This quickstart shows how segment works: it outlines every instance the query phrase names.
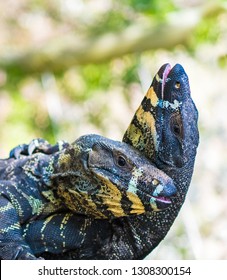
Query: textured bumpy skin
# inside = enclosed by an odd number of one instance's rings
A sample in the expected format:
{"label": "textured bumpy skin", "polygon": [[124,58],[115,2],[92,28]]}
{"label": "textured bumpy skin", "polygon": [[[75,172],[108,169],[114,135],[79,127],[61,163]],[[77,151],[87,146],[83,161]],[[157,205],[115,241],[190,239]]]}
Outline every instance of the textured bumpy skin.
{"label": "textured bumpy skin", "polygon": [[[95,219],[110,219],[162,210],[171,205],[171,197],[177,192],[172,180],[161,171],[156,168],[143,156],[135,149],[124,143],[115,141],[96,135],[87,135],[81,137],[71,145],[65,143],[65,148],[58,152],[48,155],[37,153],[28,157],[24,156],[16,160],[12,158],[0,161],[0,207],[1,212],[0,221],[0,259],[33,259],[40,249],[51,252],[63,252],[81,246],[84,233],[82,228],[86,228],[86,224]],[[29,230],[29,225],[34,221],[39,227],[39,238]],[[75,222],[74,213],[76,217],[77,232],[70,238],[70,224]],[[51,232],[50,221],[58,225]],[[28,240],[30,232],[33,240]],[[49,240],[54,240],[50,245],[48,245]],[[23,145],[22,150],[28,148]]]}
{"label": "textured bumpy skin", "polygon": [[[162,170],[173,179],[178,191],[170,207],[163,211],[144,214],[119,218],[112,221],[98,220],[94,222],[90,220],[86,221],[87,225],[83,230],[84,234],[84,238],[82,246],[76,250],[62,254],[55,255],[47,254],[43,254],[44,258],[75,259],[142,259],[154,249],[166,235],[175,220],[184,201],[191,180],[199,137],[197,124],[198,116],[197,110],[190,95],[190,88],[188,78],[182,66],[178,64],[172,68],[167,64],[162,66],[154,78],[152,84],[138,109],[135,114],[131,123],[124,136],[123,140],[141,151],[149,158]],[[72,222],[67,225],[72,231],[78,229],[77,222],[78,218],[74,216]],[[31,224],[31,230],[35,231],[36,226]],[[89,238],[93,238],[91,243]]]}
{"label": "textured bumpy skin", "polygon": [[[190,94],[190,88],[188,78],[182,66],[177,64],[171,69],[170,64],[163,65],[155,77],[150,88],[124,136],[123,141],[133,145],[134,147],[143,152],[162,170],[173,179],[178,189],[178,193],[174,199],[172,205],[166,211],[158,213],[146,214],[136,217],[135,219],[127,218],[131,228],[135,228],[138,223],[142,226],[137,227],[135,236],[142,241],[137,245],[137,253],[135,250],[132,258],[143,258],[155,248],[165,236],[176,218],[185,198],[192,177],[196,152],[199,141],[199,136],[197,124],[198,117],[198,113]],[[146,133],[140,133],[140,128],[149,127],[153,118],[155,119],[154,126],[151,126],[151,132],[152,138],[147,139]],[[139,134],[130,132],[131,126],[134,122],[136,116],[137,120],[136,126],[140,135],[138,142],[132,141],[129,139],[136,139],[135,135]],[[149,114],[138,114],[141,110]],[[144,125],[140,125],[142,119]],[[153,153],[145,152],[153,150]],[[144,227],[148,230],[143,231]]]}
{"label": "textured bumpy skin", "polygon": [[[197,124],[198,113],[190,95],[188,78],[182,66],[178,64],[172,68],[167,64],[162,66],[154,78],[152,84],[142,102],[124,136],[123,140],[142,152],[149,158],[161,169],[173,179],[178,191],[176,196],[172,199],[173,203],[168,208],[161,212],[146,213],[134,216],[126,216],[113,219],[94,219],[70,213],[53,215],[44,221],[52,231],[45,232],[45,246],[40,241],[42,236],[43,222],[39,220],[30,222],[24,230],[25,239],[30,243],[36,256],[42,256],[49,259],[142,259],[155,248],[166,235],[174,221],[184,201],[193,171],[195,157],[199,138]],[[61,244],[60,236],[65,235],[71,251],[65,252],[63,246],[58,249],[56,243]],[[51,253],[44,253],[46,246],[52,249]]]}

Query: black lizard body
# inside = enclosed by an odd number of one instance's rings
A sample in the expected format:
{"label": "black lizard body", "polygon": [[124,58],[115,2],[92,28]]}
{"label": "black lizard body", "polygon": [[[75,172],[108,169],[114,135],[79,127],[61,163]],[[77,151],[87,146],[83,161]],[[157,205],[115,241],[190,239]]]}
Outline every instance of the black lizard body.
{"label": "black lizard body", "polygon": [[[55,241],[53,246],[57,248],[56,252],[66,251],[74,248],[64,232],[66,222],[70,220],[71,212],[83,215],[92,219],[108,219],[162,210],[171,204],[171,197],[176,193],[176,189],[171,179],[155,167],[135,149],[124,143],[115,141],[96,135],[88,135],[82,137],[59,152],[49,155],[39,153],[15,160],[11,158],[0,161],[0,205],[1,209],[0,226],[0,258],[14,259],[19,258],[31,259],[35,257],[32,248],[34,243],[26,240],[26,226],[33,221],[39,220],[41,224],[39,241],[45,249],[51,251],[52,247],[47,247],[46,242],[42,242],[45,238],[45,230],[50,231],[48,221],[58,218],[60,213],[64,213],[64,218],[58,223],[61,230],[61,247]],[[22,228],[25,228],[24,236],[22,236]],[[84,233],[80,231],[79,236]]]}
{"label": "black lizard body", "polygon": [[[54,247],[55,239],[61,243],[59,226],[66,215],[62,214],[52,217],[48,224],[56,234],[53,238],[50,233],[46,235],[46,242],[53,248],[52,253],[44,253],[45,247],[40,242],[40,231],[42,222],[38,220],[30,223],[25,230],[25,237],[30,243],[34,245],[33,249],[37,255],[42,255],[46,258],[73,259],[139,259],[143,258],[154,249],[165,236],[173,223],[184,201],[187,190],[191,180],[198,141],[197,119],[198,115],[196,108],[191,98],[189,84],[187,76],[182,67],[178,64],[171,70],[169,65],[163,65],[155,77],[150,88],[135,115],[124,137],[124,141],[140,150],[165,172],[172,177],[179,190],[174,202],[169,208],[162,212],[132,216],[121,217],[113,220],[96,220],[88,218],[84,219],[77,215],[70,214],[70,216],[65,224],[71,240],[72,251],[60,254]],[[74,236],[73,241],[71,236]]]}

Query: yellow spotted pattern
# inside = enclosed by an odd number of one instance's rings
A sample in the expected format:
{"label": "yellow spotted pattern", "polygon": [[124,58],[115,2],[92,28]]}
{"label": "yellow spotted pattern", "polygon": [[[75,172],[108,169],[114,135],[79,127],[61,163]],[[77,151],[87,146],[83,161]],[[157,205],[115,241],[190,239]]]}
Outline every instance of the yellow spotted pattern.
{"label": "yellow spotted pattern", "polygon": [[153,107],[157,106],[159,98],[158,100],[158,98],[153,88],[154,87],[150,87],[147,92],[146,95],[147,99],[150,99],[152,106],[155,106]]}
{"label": "yellow spotted pattern", "polygon": [[116,217],[120,217],[125,215],[121,205],[122,194],[121,193],[117,186],[107,181],[105,185],[102,185],[99,196],[102,198],[103,202],[109,211]]}
{"label": "yellow spotted pattern", "polygon": [[[140,151],[141,150],[145,149],[146,145],[145,143],[148,138],[153,139],[154,143],[154,149],[157,149],[158,142],[157,139],[157,134],[155,124],[155,114],[153,110],[145,112],[141,104],[137,110],[135,114],[137,120],[140,125],[138,128],[136,124],[133,120],[130,124],[125,134],[126,139],[130,139],[131,142],[134,147],[140,147]],[[147,92],[146,94],[146,98],[150,101],[151,105],[155,108],[158,104],[159,99],[155,92],[153,87],[150,87]],[[142,127],[142,130],[139,128]],[[147,134],[149,133],[150,135]]]}

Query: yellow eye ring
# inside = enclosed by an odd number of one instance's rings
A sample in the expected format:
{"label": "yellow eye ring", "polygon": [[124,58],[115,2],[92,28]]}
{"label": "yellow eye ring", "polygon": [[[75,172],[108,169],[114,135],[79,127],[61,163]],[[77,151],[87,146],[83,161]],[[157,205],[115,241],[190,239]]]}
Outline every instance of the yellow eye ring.
{"label": "yellow eye ring", "polygon": [[159,182],[157,179],[153,179],[152,182],[153,185],[156,186],[160,183]]}
{"label": "yellow eye ring", "polygon": [[179,81],[178,80],[175,84],[175,88],[178,89],[180,89],[181,85]]}

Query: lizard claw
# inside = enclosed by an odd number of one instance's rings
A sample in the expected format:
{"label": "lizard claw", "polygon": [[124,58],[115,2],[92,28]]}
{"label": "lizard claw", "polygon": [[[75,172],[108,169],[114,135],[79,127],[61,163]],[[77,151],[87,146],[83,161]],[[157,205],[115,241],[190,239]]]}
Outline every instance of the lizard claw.
{"label": "lizard claw", "polygon": [[45,151],[51,148],[51,146],[48,141],[47,141],[43,139],[39,138],[38,139],[34,139],[29,143],[28,148],[28,155],[31,155],[36,152],[41,152],[45,153]]}
{"label": "lizard claw", "polygon": [[12,149],[9,154],[9,157],[12,158],[18,159],[20,156],[26,154],[27,148],[28,150],[28,145],[26,144],[22,144],[20,145],[19,145]]}
{"label": "lizard claw", "polygon": [[58,142],[54,145],[49,144],[49,142],[43,139],[39,138],[37,139],[32,140],[28,146],[28,155],[30,155],[34,153],[40,152],[46,154],[52,154],[59,151],[68,146],[68,143],[64,141],[60,141]]}
{"label": "lizard claw", "polygon": [[12,158],[18,159],[22,155],[28,156],[38,152],[46,154],[52,154],[59,151],[68,146],[68,143],[64,141],[60,141],[56,143],[58,144],[53,145],[49,144],[49,142],[44,139],[40,138],[36,138],[38,139],[33,139],[28,145],[26,144],[22,144],[17,146],[10,151],[9,157]]}
{"label": "lizard claw", "polygon": [[49,143],[49,142],[43,139],[39,138],[35,139],[34,139],[28,144],[21,144],[17,146],[10,151],[9,157],[12,158],[18,159],[22,155],[23,155],[27,156],[37,152],[41,152],[46,153],[44,152],[52,147]]}

